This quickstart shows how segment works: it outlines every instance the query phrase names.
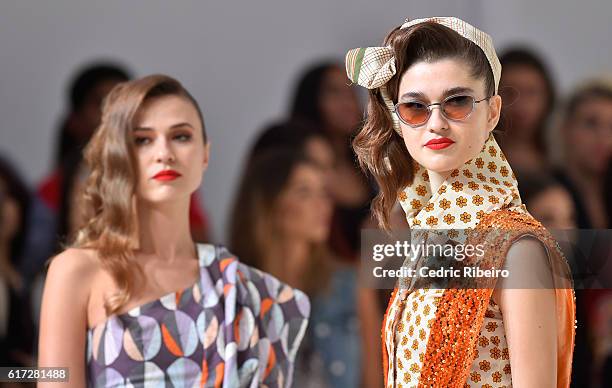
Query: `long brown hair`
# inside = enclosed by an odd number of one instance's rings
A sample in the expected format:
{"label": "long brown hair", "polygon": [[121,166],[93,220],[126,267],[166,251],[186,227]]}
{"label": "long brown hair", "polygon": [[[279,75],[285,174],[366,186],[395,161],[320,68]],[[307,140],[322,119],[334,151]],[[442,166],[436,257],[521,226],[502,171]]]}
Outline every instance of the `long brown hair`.
{"label": "long brown hair", "polygon": [[[293,172],[301,165],[309,165],[318,168],[317,164],[308,158],[298,149],[277,149],[264,150],[264,152],[250,160],[242,179],[234,203],[231,220],[230,231],[230,248],[244,263],[268,272],[282,280],[284,276],[281,264],[270,259],[271,245],[280,243],[274,231],[272,215],[279,196],[287,186]],[[328,264],[331,258],[324,243],[311,245],[307,271],[301,276],[304,281],[302,288],[307,294],[312,295],[321,291],[328,281],[329,271]]]}
{"label": "long brown hair", "polygon": [[203,138],[206,143],[203,117],[196,101],[178,81],[165,75],[152,75],[140,79],[119,84],[110,92],[103,102],[101,123],[86,148],[84,157],[90,172],[84,192],[84,211],[88,222],[79,230],[73,247],[91,248],[96,250],[104,268],[109,271],[118,288],[118,292],[104,303],[108,314],[115,313],[130,300],[134,289],[135,270],[141,273],[141,269],[133,259],[133,250],[137,245],[135,238],[137,227],[134,198],[138,171],[137,172],[133,148],[132,131],[136,114],[146,101],[162,96],[175,95],[183,97],[192,103],[196,109],[202,122]]}
{"label": "long brown hair", "polygon": [[[352,143],[362,169],[372,172],[381,190],[372,203],[372,210],[380,226],[388,230],[390,226],[390,214],[401,190],[412,182],[414,178],[415,162],[406,149],[403,140],[394,130],[392,117],[383,100],[380,88],[369,90],[369,99],[365,124],[356,136]],[[386,36],[384,44],[393,48],[396,64],[396,73],[385,85],[393,103],[397,103],[401,77],[408,68],[419,61],[433,62],[439,60],[449,58],[460,60],[469,66],[471,75],[477,79],[484,79],[487,96],[495,94],[495,87],[493,74],[484,52],[475,44],[449,28],[433,22],[425,22],[405,29],[395,28]]]}

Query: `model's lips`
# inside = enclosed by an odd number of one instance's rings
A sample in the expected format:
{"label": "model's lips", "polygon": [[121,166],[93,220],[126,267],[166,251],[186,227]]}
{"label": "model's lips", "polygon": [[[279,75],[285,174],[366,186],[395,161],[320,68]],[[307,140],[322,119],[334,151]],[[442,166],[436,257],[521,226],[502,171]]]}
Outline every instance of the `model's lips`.
{"label": "model's lips", "polygon": [[441,138],[431,139],[431,140],[427,142],[424,146],[436,150],[445,148],[455,143],[451,139],[444,137]]}
{"label": "model's lips", "polygon": [[176,171],[172,170],[163,170],[154,175],[153,178],[154,179],[162,181],[168,181],[176,179],[182,175]]}

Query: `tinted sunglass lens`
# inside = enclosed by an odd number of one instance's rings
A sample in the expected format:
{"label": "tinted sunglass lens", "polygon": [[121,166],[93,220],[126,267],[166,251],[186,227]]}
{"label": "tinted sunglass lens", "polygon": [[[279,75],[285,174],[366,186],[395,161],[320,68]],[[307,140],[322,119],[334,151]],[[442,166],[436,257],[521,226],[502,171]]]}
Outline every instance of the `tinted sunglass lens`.
{"label": "tinted sunglass lens", "polygon": [[406,103],[399,104],[398,109],[398,114],[403,121],[411,125],[418,125],[424,123],[427,119],[429,113],[426,105],[422,103],[416,102],[408,102]]}
{"label": "tinted sunglass lens", "polygon": [[466,95],[467,96],[458,96],[452,97],[445,101],[442,107],[446,116],[451,119],[460,120],[466,118],[472,111],[474,103],[474,98]]}

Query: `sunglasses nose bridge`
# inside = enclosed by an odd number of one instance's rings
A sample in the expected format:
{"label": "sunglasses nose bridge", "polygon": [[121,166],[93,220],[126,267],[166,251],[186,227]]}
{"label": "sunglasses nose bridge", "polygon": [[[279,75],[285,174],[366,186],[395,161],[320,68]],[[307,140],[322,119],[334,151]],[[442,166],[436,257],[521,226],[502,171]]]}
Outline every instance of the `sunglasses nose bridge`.
{"label": "sunglasses nose bridge", "polygon": [[432,118],[431,117],[433,114],[434,108],[438,108],[441,115],[444,119],[447,119],[446,113],[444,110],[443,104],[442,102],[440,103],[433,103],[429,105],[428,106],[428,120]]}
{"label": "sunglasses nose bridge", "polygon": [[[429,129],[437,128],[448,127],[448,123],[447,122],[448,118],[444,110],[443,103],[433,103],[428,106],[428,117],[425,123],[428,125]],[[434,112],[434,108],[438,108],[439,114],[436,118]]]}

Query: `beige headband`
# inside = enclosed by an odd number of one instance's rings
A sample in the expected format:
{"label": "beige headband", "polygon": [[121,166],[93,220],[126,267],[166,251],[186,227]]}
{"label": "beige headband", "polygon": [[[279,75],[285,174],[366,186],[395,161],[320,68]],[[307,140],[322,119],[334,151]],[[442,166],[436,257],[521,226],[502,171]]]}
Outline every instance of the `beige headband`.
{"label": "beige headband", "polygon": [[[346,56],[346,69],[349,79],[353,82],[369,89],[380,88],[383,99],[392,116],[395,130],[401,135],[399,120],[394,110],[394,106],[388,95],[385,85],[396,73],[396,68],[393,48],[388,47],[372,47],[351,49]],[[490,65],[494,77],[495,87],[495,93],[497,93],[501,74],[501,65],[497,56],[490,36],[466,22],[454,17],[432,17],[406,21],[400,28],[405,29],[424,22],[432,22],[443,25],[455,31],[465,38],[471,41],[482,49]]]}

